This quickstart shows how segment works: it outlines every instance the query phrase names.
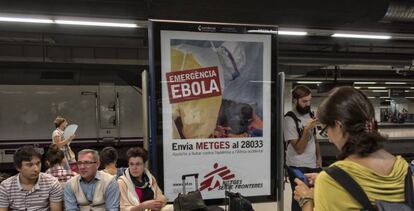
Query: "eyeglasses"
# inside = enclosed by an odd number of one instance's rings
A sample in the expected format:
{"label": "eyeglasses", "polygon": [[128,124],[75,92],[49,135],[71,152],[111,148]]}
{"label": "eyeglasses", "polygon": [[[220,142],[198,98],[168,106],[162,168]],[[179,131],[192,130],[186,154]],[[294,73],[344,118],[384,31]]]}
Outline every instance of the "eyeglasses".
{"label": "eyeglasses", "polygon": [[97,163],[96,161],[78,161],[77,164],[78,166],[82,165],[86,165],[89,166],[89,165]]}
{"label": "eyeglasses", "polygon": [[133,166],[140,167],[144,166],[144,163],[128,163],[129,167],[135,167]]}
{"label": "eyeglasses", "polygon": [[327,131],[328,125],[324,125],[326,126],[324,127],[323,128],[319,133],[322,137],[327,137],[328,136]]}

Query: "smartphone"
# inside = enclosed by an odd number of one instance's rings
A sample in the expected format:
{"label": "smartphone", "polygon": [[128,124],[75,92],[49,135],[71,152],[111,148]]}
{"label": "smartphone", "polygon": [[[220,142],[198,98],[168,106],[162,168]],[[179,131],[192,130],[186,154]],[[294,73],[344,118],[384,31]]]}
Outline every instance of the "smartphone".
{"label": "smartphone", "polygon": [[310,186],[309,180],[307,178],[301,170],[297,168],[289,168],[291,171],[295,176],[297,178],[304,182],[307,186]]}

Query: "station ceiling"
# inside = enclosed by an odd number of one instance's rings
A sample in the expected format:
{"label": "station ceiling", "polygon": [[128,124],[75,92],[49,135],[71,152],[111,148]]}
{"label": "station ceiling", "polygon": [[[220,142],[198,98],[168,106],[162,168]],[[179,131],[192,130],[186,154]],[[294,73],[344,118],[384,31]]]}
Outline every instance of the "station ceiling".
{"label": "station ceiling", "polygon": [[[414,75],[413,61],[414,57],[414,3],[409,1],[373,0],[354,0],[340,1],[324,0],[306,1],[302,0],[278,1],[211,0],[207,1],[181,0],[148,0],[144,1],[134,0],[39,0],[35,1],[22,0],[18,1],[0,1],[0,14],[17,14],[111,19],[118,20],[140,20],[143,24],[148,18],[202,21],[271,24],[285,28],[291,28],[307,30],[313,30],[313,35],[303,37],[279,36],[279,59],[280,69],[286,72],[290,80],[330,80],[336,71],[342,79],[347,80],[405,81],[413,79]],[[148,65],[147,28],[129,29],[108,29],[84,27],[41,26],[21,24],[0,23],[0,67],[14,66],[26,63],[77,64],[87,65],[144,66]],[[336,38],[318,35],[319,32],[334,32],[338,30],[346,31],[382,33],[397,35],[398,39],[381,40]]]}

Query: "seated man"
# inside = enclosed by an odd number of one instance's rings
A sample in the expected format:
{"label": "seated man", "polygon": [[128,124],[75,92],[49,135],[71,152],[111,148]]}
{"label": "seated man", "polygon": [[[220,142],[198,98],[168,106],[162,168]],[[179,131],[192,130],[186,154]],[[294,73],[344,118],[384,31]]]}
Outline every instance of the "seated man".
{"label": "seated man", "polygon": [[54,177],[48,174],[42,173],[40,172],[41,166],[41,154],[34,149],[33,146],[23,146],[14,153],[14,165],[19,172],[18,174],[3,181],[0,185],[0,211],[15,210],[40,211],[62,211],[62,206],[63,190],[58,180]]}
{"label": "seated man", "polygon": [[79,171],[79,175],[72,178],[66,183],[64,192],[65,208],[66,211],[86,210],[103,211],[119,211],[119,194],[120,196],[118,185],[114,177],[106,172],[98,171],[99,165],[100,167],[99,155],[97,151],[89,149],[84,149],[78,153],[78,160],[77,162]]}

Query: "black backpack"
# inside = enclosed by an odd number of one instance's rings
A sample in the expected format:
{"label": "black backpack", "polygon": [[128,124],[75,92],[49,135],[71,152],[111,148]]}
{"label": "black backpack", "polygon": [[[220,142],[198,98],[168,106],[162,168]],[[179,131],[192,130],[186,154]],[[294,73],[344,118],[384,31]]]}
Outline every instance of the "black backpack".
{"label": "black backpack", "polygon": [[254,211],[254,210],[250,201],[249,201],[245,198],[239,193],[229,192],[231,191],[225,191],[225,196],[228,197],[228,202],[229,210],[227,211]]}
{"label": "black backpack", "polygon": [[[293,111],[291,111],[287,112],[284,116],[285,117],[290,117],[294,120],[296,128],[297,131],[299,136],[297,137],[301,137],[303,133],[303,129],[299,127],[299,122],[301,122],[301,121],[296,115]],[[313,113],[311,112],[309,113],[311,118],[313,119],[315,117]],[[316,135],[316,130],[314,132]]]}
{"label": "black backpack", "polygon": [[376,201],[374,206],[372,205],[368,198],[366,194],[363,190],[350,175],[340,168],[336,166],[333,166],[325,170],[327,173],[329,175],[336,181],[362,205],[361,211],[414,211],[414,196],[413,191],[412,172],[409,166],[405,180],[405,203],[399,203],[383,201]]}

